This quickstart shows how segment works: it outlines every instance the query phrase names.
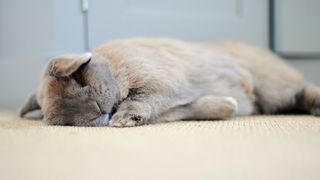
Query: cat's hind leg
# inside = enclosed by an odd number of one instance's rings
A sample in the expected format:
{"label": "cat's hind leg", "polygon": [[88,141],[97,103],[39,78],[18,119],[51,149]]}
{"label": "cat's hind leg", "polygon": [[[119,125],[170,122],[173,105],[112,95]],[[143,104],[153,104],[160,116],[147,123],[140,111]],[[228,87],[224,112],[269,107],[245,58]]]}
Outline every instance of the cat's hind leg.
{"label": "cat's hind leg", "polygon": [[223,97],[211,95],[207,95],[202,97],[189,104],[173,108],[166,112],[162,114],[156,119],[152,122],[165,122],[181,120],[220,120],[227,119],[233,117],[237,113],[238,107],[238,103],[236,99],[232,97]]}
{"label": "cat's hind leg", "polygon": [[320,88],[313,85],[307,85],[302,91],[302,92],[297,95],[297,100],[296,104],[297,108],[298,108],[307,112],[313,115],[320,116]]}

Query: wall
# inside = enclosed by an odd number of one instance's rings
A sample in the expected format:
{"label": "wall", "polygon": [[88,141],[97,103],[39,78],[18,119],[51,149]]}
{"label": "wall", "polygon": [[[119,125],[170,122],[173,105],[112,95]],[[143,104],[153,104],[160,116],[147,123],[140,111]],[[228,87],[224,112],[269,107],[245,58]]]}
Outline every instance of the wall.
{"label": "wall", "polygon": [[82,14],[80,10],[80,4],[78,0],[70,0],[66,1],[60,0],[30,0],[26,1],[16,0],[1,0],[0,3],[0,90],[0,108],[16,109],[28,95],[35,90],[39,82],[39,78],[43,68],[52,56],[65,52],[79,52],[84,51],[83,34],[83,22]]}

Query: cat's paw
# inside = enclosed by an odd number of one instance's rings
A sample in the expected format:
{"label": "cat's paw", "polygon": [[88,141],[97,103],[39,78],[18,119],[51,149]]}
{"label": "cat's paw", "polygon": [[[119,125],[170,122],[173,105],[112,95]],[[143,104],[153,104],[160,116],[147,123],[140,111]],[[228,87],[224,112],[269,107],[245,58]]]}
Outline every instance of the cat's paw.
{"label": "cat's paw", "polygon": [[236,99],[232,97],[225,97],[225,102],[222,104],[221,105],[220,110],[218,112],[220,113],[218,113],[222,119],[227,119],[232,117],[237,113],[238,109],[238,103]]}
{"label": "cat's paw", "polygon": [[226,97],[226,99],[230,104],[229,103],[230,109],[234,112],[236,112],[238,109],[238,103],[236,99],[232,97]]}
{"label": "cat's paw", "polygon": [[232,117],[237,113],[238,107],[238,103],[236,99],[232,97],[220,97],[208,95],[198,99],[196,103],[194,103],[193,108],[199,118],[200,117],[206,119],[227,119]]}
{"label": "cat's paw", "polygon": [[146,122],[146,118],[142,115],[137,114],[133,112],[127,111],[118,111],[118,112],[114,114],[112,118],[109,122],[109,126],[112,127],[132,127],[142,125]]}
{"label": "cat's paw", "polygon": [[320,97],[317,97],[312,104],[312,106],[310,110],[310,113],[316,116],[320,116]]}

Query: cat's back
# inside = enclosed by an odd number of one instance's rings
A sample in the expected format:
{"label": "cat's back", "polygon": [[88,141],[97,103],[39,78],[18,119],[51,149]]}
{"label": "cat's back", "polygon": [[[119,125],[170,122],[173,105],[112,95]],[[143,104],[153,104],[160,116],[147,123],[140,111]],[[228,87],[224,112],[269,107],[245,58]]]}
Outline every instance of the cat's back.
{"label": "cat's back", "polygon": [[93,50],[100,54],[106,57],[111,61],[115,61],[115,63],[121,62],[136,63],[143,63],[160,66],[162,65],[177,66],[181,67],[185,66],[189,66],[195,64],[206,64],[208,65],[217,61],[226,61],[231,59],[228,52],[212,46],[207,46],[207,43],[188,42],[177,39],[167,38],[132,38],[130,39],[113,41],[105,44]]}
{"label": "cat's back", "polygon": [[169,54],[177,56],[188,56],[193,55],[198,48],[196,44],[183,41],[177,39],[167,38],[133,38],[129,39],[119,40],[109,42],[100,46],[93,51],[110,56],[135,56],[139,55],[141,57],[145,56],[150,58],[150,55],[158,56],[161,55]]}
{"label": "cat's back", "polygon": [[287,79],[294,79],[300,82],[303,78],[302,75],[297,71],[288,65],[284,59],[283,59],[266,48],[262,48],[260,47],[238,42],[222,42],[218,43],[213,43],[208,45],[214,49],[218,49],[228,54],[236,61],[242,66],[249,70],[256,78],[265,79],[269,79],[271,78],[275,80],[281,77],[285,80]]}

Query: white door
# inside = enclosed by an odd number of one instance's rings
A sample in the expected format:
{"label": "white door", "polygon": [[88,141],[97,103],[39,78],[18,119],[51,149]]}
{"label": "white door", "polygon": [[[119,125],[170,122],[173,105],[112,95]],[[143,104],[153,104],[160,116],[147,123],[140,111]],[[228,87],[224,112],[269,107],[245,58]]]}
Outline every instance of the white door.
{"label": "white door", "polygon": [[88,34],[89,48],[93,48],[105,42],[116,39],[123,38],[144,36],[155,37],[175,37],[190,40],[204,41],[219,40],[238,40],[262,46],[268,46],[268,0],[93,0],[89,1],[88,18]]}

